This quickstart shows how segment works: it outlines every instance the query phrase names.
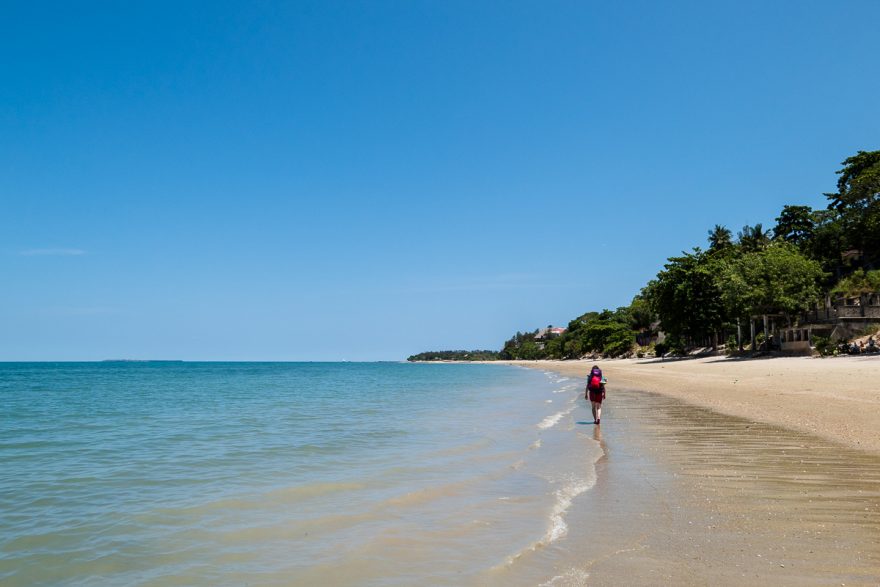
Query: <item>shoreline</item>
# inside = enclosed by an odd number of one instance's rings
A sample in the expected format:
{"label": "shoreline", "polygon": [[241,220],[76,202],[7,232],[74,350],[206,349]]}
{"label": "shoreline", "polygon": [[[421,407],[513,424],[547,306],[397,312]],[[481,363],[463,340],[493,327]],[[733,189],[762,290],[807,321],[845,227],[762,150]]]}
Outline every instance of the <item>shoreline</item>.
{"label": "shoreline", "polygon": [[597,486],[581,498],[571,513],[570,526],[585,530],[572,533],[570,550],[578,553],[582,570],[590,585],[617,585],[623,576],[630,585],[717,585],[772,584],[780,586],[829,585],[876,585],[880,574],[880,459],[877,455],[827,442],[810,434],[734,417],[659,394],[621,388],[602,411],[609,424],[601,427],[579,422],[599,440],[606,455],[597,464]]}
{"label": "shoreline", "polygon": [[627,359],[556,361],[494,361],[490,362],[552,371],[572,377],[585,377],[592,364],[599,364],[609,381],[608,390],[609,396],[617,389],[630,389],[669,397],[723,414],[808,434],[852,448],[880,456],[880,357],[845,357],[830,359],[802,357],[781,357],[752,359],[710,357],[680,360]]}
{"label": "shoreline", "polygon": [[[875,585],[880,575],[880,441],[876,432],[880,409],[880,390],[868,390],[870,380],[880,380],[880,360],[868,362],[862,357],[833,360],[775,358],[748,361],[714,358],[671,361],[641,360],[577,361],[512,361],[507,364],[557,373],[583,381],[591,365],[597,363],[609,379],[608,399],[603,407],[604,430],[585,421],[575,422],[575,427],[599,440],[606,455],[597,463],[597,486],[578,500],[570,513],[570,549],[581,579],[595,585],[617,585],[624,576],[629,584],[734,585],[746,583],[800,586],[833,584]],[[830,405],[817,387],[822,377],[830,377],[836,384],[837,401]],[[583,585],[560,575],[558,584]],[[581,401],[580,415],[590,411],[585,402]],[[835,424],[848,420],[846,428],[836,429]]]}

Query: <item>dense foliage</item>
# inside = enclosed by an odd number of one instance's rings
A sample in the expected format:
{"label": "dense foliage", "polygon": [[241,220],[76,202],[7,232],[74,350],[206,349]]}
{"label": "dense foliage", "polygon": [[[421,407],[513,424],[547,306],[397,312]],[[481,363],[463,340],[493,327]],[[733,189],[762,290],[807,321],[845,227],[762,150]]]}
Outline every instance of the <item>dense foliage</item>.
{"label": "dense foliage", "polygon": [[854,297],[864,293],[875,292],[880,292],[880,270],[866,271],[862,269],[858,269],[852,274],[840,280],[837,285],[833,288],[832,293],[839,294],[849,297]]}
{"label": "dense foliage", "polygon": [[880,255],[880,151],[866,152],[860,151],[854,156],[850,157],[843,162],[844,167],[837,172],[840,176],[837,184],[838,192],[825,195],[831,200],[830,207],[838,213],[845,242],[848,247],[863,251],[871,262],[878,262]]}
{"label": "dense foliage", "polygon": [[818,262],[807,258],[792,245],[784,241],[779,241],[753,253],[740,256],[726,263],[723,272],[717,278],[720,287],[729,289],[729,299],[734,299],[734,304],[744,309],[746,315],[755,315],[764,312],[780,312],[784,314],[792,314],[807,308],[809,304],[818,299],[821,293],[819,283],[824,274]]}
{"label": "dense foliage", "polygon": [[566,331],[560,335],[548,338],[537,338],[539,331],[523,333],[519,332],[506,342],[500,354],[501,359],[568,359],[579,358],[588,354],[598,354],[617,356],[630,352],[635,342],[635,321],[644,316],[639,314],[640,307],[637,303],[635,309],[628,307],[619,308],[615,311],[589,312],[570,322]]}
{"label": "dense foliage", "polygon": [[731,230],[718,224],[708,231],[708,250],[695,249],[669,258],[663,268],[626,307],[584,314],[570,322],[562,335],[548,336],[546,331],[518,332],[506,342],[497,359],[570,359],[590,355],[621,356],[633,352],[637,338],[646,343],[659,330],[666,334],[665,342],[657,344],[657,352],[683,352],[690,347],[715,345],[732,340],[749,317],[765,314],[781,315],[791,322],[826,292],[850,296],[880,290],[880,151],[860,152],[842,162],[836,193],[825,194],[829,201],[828,208],[815,210],[803,205],[784,205],[774,227],[767,229],[760,223],[740,229],[735,239]]}
{"label": "dense foliage", "polygon": [[498,359],[499,352],[490,350],[474,350],[470,351],[460,350],[449,350],[445,351],[439,351],[425,352],[410,356],[407,360],[411,361],[473,361],[494,360]]}
{"label": "dense foliage", "polygon": [[679,257],[671,257],[657,277],[646,289],[645,294],[659,320],[661,329],[673,340],[691,341],[708,337],[719,331],[724,323],[725,316],[720,284],[718,278],[717,263],[713,255],[704,253],[697,248],[693,253],[686,253]]}

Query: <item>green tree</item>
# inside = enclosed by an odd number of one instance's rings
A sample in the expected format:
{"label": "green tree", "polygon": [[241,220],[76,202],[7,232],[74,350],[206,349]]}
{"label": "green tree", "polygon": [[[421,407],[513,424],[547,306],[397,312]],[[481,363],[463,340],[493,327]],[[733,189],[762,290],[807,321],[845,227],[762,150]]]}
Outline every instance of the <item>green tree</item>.
{"label": "green tree", "polygon": [[828,287],[841,278],[845,271],[841,254],[846,250],[846,241],[843,224],[840,219],[840,214],[834,210],[816,210],[812,212],[813,227],[814,225],[812,238],[804,243],[803,250],[808,257],[817,261],[821,264],[824,271],[828,273],[832,280],[823,284]]}
{"label": "green tree", "polygon": [[753,226],[745,225],[742,230],[738,232],[737,237],[738,243],[743,251],[748,252],[753,252],[761,249],[767,246],[770,242],[770,231],[763,229],[762,223],[758,223]]}
{"label": "green tree", "polygon": [[814,236],[815,223],[812,210],[809,206],[791,205],[785,205],[780,215],[776,220],[776,225],[773,231],[774,235],[774,239],[780,239],[793,244],[799,248],[803,248]]}
{"label": "green tree", "polygon": [[566,332],[561,336],[562,350],[563,358],[576,359],[591,351],[585,346],[584,339],[584,330],[587,324],[598,316],[598,312],[588,312],[580,316],[569,322]]}
{"label": "green tree", "polygon": [[712,251],[719,251],[733,246],[732,233],[729,229],[721,225],[716,224],[714,228],[708,232],[709,250]]}
{"label": "green tree", "polygon": [[647,292],[643,289],[640,293],[635,296],[631,302],[629,307],[630,325],[632,329],[639,331],[649,331],[655,320],[655,318]]}
{"label": "green tree", "polygon": [[696,248],[693,253],[685,253],[680,257],[672,257],[657,276],[656,282],[651,286],[651,301],[654,311],[660,320],[661,329],[673,338],[694,340],[715,335],[723,325],[726,317],[720,289],[716,279],[717,270],[707,254]]}
{"label": "green tree", "polygon": [[613,322],[605,338],[602,349],[602,353],[607,356],[617,356],[624,355],[631,352],[635,343],[635,332],[626,324],[619,322]]}
{"label": "green tree", "polygon": [[407,361],[439,361],[444,360],[473,361],[496,360],[500,358],[498,352],[489,350],[474,350],[470,351],[462,350],[446,350],[444,351],[431,351],[421,353],[408,357]]}
{"label": "green tree", "polygon": [[534,360],[542,358],[542,353],[537,344],[534,340],[524,340],[519,348],[517,359],[528,360]]}
{"label": "green tree", "polygon": [[610,356],[617,356],[631,351],[635,341],[635,332],[631,326],[631,316],[627,308],[619,308],[615,311],[604,310],[600,313],[591,317],[580,330],[580,340],[582,348],[590,352],[595,352]]}
{"label": "green tree", "polygon": [[502,350],[499,354],[499,358],[506,360],[527,359],[532,359],[539,358],[540,352],[535,341],[535,336],[538,331],[536,330],[531,332],[517,332],[510,340],[506,341]]}
{"label": "green tree", "polygon": [[839,212],[843,223],[843,231],[848,245],[863,251],[869,263],[878,261],[880,256],[880,151],[861,151],[842,162],[843,168],[837,172],[840,176],[837,183],[838,192],[824,194],[830,199],[829,208]]}
{"label": "green tree", "polygon": [[563,346],[564,342],[561,337],[558,338],[553,338],[546,341],[544,347],[544,355],[549,359],[563,359]]}
{"label": "green tree", "polygon": [[720,283],[728,310],[735,312],[739,315],[753,315],[780,312],[789,315],[805,309],[821,295],[819,284],[824,275],[819,263],[804,256],[795,246],[783,241],[778,241],[765,249],[744,255],[728,264]]}

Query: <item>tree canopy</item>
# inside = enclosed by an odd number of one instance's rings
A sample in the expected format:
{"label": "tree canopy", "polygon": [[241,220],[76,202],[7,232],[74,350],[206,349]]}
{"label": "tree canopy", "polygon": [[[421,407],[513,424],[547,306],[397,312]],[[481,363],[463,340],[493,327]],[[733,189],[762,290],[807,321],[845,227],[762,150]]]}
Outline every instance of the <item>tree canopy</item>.
{"label": "tree canopy", "polygon": [[499,354],[497,351],[487,350],[474,350],[470,351],[460,350],[448,350],[444,351],[429,351],[410,356],[407,360],[411,362],[416,361],[468,361],[497,360]]}
{"label": "tree canopy", "polygon": [[720,276],[719,282],[730,307],[742,308],[748,315],[780,312],[786,314],[792,314],[805,309],[820,296],[819,281],[824,276],[820,264],[807,258],[792,244],[778,241],[765,249],[741,256],[727,264],[726,269]]}
{"label": "tree canopy", "polygon": [[842,162],[843,168],[837,171],[840,176],[837,183],[838,192],[825,194],[830,200],[829,209],[837,211],[840,215],[847,246],[863,251],[870,264],[880,261],[880,151],[860,151],[855,155]]}
{"label": "tree canopy", "polygon": [[742,230],[737,233],[737,243],[745,252],[754,252],[768,245],[770,241],[770,231],[764,229],[762,223],[758,223],[753,226],[745,225]]}
{"label": "tree canopy", "polygon": [[[670,339],[668,346],[684,348],[689,341],[704,341],[730,330],[744,318],[765,313],[796,315],[827,292],[852,296],[880,289],[880,151],[861,151],[843,161],[835,193],[825,194],[829,200],[828,208],[815,210],[806,205],[787,205],[782,208],[771,231],[759,223],[742,227],[734,241],[731,230],[718,223],[708,231],[709,250],[696,249],[668,259],[655,278],[649,281],[628,305],[617,309],[587,312],[569,322],[567,330],[560,335],[538,336],[539,331],[517,332],[495,356],[503,359],[578,358],[588,354],[619,356],[632,352],[637,334],[651,335],[656,324]],[[489,356],[495,351],[447,351],[417,355],[441,358]]]}
{"label": "tree canopy", "polygon": [[717,251],[729,248],[733,245],[732,236],[732,232],[727,228],[721,225],[716,224],[714,229],[710,230],[708,239],[711,251]]}
{"label": "tree canopy", "polygon": [[812,209],[808,206],[792,205],[785,205],[779,217],[776,218],[776,225],[773,230],[774,234],[774,239],[780,239],[800,247],[813,238],[815,223],[812,212]]}
{"label": "tree canopy", "polygon": [[671,257],[660,273],[650,291],[652,307],[659,319],[661,329],[673,337],[694,338],[713,334],[722,326],[724,319],[724,311],[719,287],[715,277],[715,270],[709,256],[696,247],[692,253],[684,253],[679,257]]}

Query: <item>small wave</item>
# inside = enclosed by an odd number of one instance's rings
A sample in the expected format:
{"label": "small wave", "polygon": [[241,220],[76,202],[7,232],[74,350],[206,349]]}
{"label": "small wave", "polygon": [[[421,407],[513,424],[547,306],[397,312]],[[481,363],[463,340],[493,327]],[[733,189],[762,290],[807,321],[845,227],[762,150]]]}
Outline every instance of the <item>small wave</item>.
{"label": "small wave", "polygon": [[573,411],[576,406],[574,403],[569,409],[559,412],[550,416],[545,417],[537,426],[540,429],[545,430],[551,428],[557,424],[563,417],[569,414]]}
{"label": "small wave", "polygon": [[571,483],[556,491],[556,496],[557,500],[554,506],[551,516],[551,527],[546,536],[546,543],[551,543],[563,537],[567,534],[568,528],[564,518],[565,513],[571,505],[573,498],[588,490],[592,484],[580,480]]}
{"label": "small wave", "polygon": [[542,441],[539,437],[534,443],[532,443],[529,447],[530,450],[534,450],[539,449],[542,445]]}
{"label": "small wave", "polygon": [[537,425],[539,429],[547,429],[551,428],[557,424],[565,414],[565,412],[559,412],[555,414],[547,417],[541,422]]}
{"label": "small wave", "polygon": [[[549,528],[543,538],[535,542],[507,559],[504,566],[510,567],[529,552],[534,552],[551,544],[567,535],[568,527],[564,517],[574,498],[590,489],[595,484],[581,479],[571,481],[566,485],[555,492],[556,501],[551,512]],[[580,583],[567,583],[562,581],[574,576],[570,572],[555,578],[550,581],[561,581],[556,583],[548,583],[548,585],[576,585]]]}

